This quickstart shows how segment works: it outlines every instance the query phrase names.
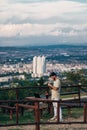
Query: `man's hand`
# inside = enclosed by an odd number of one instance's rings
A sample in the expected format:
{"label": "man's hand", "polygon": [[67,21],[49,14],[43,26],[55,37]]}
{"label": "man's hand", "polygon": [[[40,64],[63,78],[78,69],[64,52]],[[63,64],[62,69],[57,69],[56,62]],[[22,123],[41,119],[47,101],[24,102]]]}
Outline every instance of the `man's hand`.
{"label": "man's hand", "polygon": [[48,87],[50,87],[52,89],[53,86],[49,83],[48,82]]}
{"label": "man's hand", "polygon": [[59,88],[56,87],[51,85],[52,84],[48,83],[48,87],[49,87],[54,90],[57,91]]}

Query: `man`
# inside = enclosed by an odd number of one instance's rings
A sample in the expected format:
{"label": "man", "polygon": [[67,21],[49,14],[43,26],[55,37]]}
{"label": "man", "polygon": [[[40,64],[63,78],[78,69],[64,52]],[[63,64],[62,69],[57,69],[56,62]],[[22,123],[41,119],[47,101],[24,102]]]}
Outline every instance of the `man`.
{"label": "man", "polygon": [[[49,82],[48,85],[48,86],[51,90],[51,99],[54,100],[58,100],[59,102],[60,98],[60,91],[61,85],[60,81],[55,72],[52,72],[50,75],[50,77],[52,81],[51,82],[53,81],[53,84]],[[50,120],[57,120],[57,103],[53,102],[55,103],[53,103],[54,115]],[[62,112],[60,107],[60,121],[62,121]]]}

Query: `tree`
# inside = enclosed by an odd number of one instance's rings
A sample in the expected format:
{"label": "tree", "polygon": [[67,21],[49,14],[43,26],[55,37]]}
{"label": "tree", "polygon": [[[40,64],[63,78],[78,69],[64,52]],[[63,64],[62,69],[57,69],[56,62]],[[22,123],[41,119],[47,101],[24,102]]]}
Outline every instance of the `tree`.
{"label": "tree", "polygon": [[77,72],[70,72],[66,73],[66,75],[67,79],[74,83],[79,83],[81,79],[81,76],[79,71]]}
{"label": "tree", "polygon": [[44,82],[44,81],[43,77],[41,77],[38,82],[39,86],[43,86]]}

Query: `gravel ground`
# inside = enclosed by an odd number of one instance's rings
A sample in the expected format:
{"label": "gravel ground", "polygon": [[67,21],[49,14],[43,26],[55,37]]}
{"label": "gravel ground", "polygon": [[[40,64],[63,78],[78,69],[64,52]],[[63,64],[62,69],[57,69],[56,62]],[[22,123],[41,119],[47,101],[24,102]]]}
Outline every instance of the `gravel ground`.
{"label": "gravel ground", "polygon": [[[84,124],[80,125],[82,124],[76,125],[77,124],[69,125],[65,125],[61,124],[63,125],[46,125],[42,126],[41,124],[40,130],[87,130],[87,124],[83,125]],[[13,127],[0,127],[0,130],[35,130],[35,126],[13,126],[15,127],[11,126]]]}

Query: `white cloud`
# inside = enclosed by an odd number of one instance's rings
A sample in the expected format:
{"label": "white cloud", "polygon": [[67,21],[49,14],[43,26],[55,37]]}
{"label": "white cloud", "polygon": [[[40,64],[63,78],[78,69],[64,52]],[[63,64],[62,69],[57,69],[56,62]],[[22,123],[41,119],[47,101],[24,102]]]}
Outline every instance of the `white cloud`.
{"label": "white cloud", "polygon": [[22,37],[35,36],[41,36],[45,35],[46,36],[50,35],[55,36],[60,36],[58,35],[62,36],[62,35],[70,37],[68,36],[75,36],[79,34],[81,34],[85,32],[87,33],[87,24],[79,25],[75,25],[73,26],[69,24],[60,24],[62,23],[56,24],[33,24],[27,23],[29,24],[14,24],[0,25],[0,37],[13,37],[17,36],[18,38],[18,36]]}
{"label": "white cloud", "polygon": [[[26,2],[23,0],[20,3],[20,0],[3,0],[0,4],[0,38],[10,38],[14,37],[25,38],[34,36],[35,37],[49,37],[53,38],[54,37],[62,39],[62,41],[66,41],[70,40],[77,41],[75,40],[76,38],[79,43],[80,41],[79,36],[82,36],[83,41],[87,41],[86,34],[87,36],[87,3],[84,3],[76,2],[72,0],[52,0],[50,3],[50,0],[45,1],[45,0],[42,2],[39,0],[35,2],[28,2],[31,0],[27,0],[27,2]],[[34,39],[32,37],[31,43]],[[72,40],[71,38],[72,36]]]}
{"label": "white cloud", "polygon": [[87,11],[87,4],[79,3],[78,2],[66,1],[62,0],[64,1],[49,2],[43,1],[45,2],[28,3],[14,3],[16,2],[12,3],[8,3],[7,1],[7,5],[5,2],[5,4],[1,4],[1,9],[2,11],[0,13],[0,21],[2,21],[3,23],[3,21],[7,22],[13,19],[17,21],[17,17],[18,19],[18,21],[29,19],[27,20],[40,20],[38,21],[42,20],[47,19],[54,17],[58,18],[59,16],[63,17],[64,16],[66,18],[71,15],[67,14],[68,13],[72,13],[73,18],[74,16],[73,12],[74,13],[80,13],[81,15],[81,12]]}

